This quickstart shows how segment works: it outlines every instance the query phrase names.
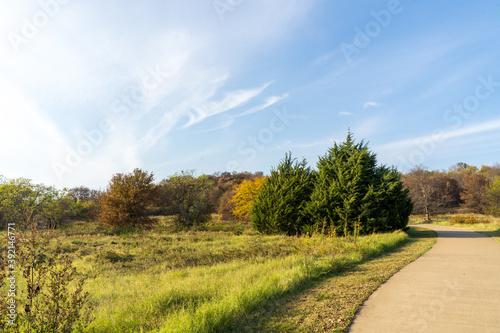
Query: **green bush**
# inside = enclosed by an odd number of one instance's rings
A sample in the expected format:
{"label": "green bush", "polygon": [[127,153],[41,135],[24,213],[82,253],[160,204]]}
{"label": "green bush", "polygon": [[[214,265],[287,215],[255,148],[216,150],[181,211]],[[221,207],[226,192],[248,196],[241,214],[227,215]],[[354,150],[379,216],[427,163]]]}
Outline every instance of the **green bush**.
{"label": "green bush", "polygon": [[214,211],[214,207],[210,202],[210,193],[215,183],[205,175],[199,177],[195,177],[192,171],[184,171],[180,174],[177,174],[167,179],[163,180],[160,184],[160,189],[162,205],[168,207],[176,216],[176,222],[182,227],[191,227],[195,225],[199,225],[209,220]]}

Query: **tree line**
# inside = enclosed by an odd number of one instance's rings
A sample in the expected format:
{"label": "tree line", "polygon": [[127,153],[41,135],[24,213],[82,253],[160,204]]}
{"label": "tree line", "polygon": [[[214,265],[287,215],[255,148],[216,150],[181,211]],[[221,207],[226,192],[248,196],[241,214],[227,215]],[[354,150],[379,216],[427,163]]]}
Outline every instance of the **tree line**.
{"label": "tree line", "polygon": [[458,212],[487,214],[500,216],[500,163],[490,166],[483,166],[479,168],[462,162],[451,166],[447,171],[431,170],[421,165],[417,166],[401,176],[414,204],[413,214],[424,214],[429,221],[433,214]]}
{"label": "tree line", "polygon": [[264,233],[298,234],[319,229],[341,235],[389,231],[406,227],[410,213],[423,214],[430,219],[432,214],[459,211],[500,215],[500,165],[476,167],[460,162],[446,171],[434,171],[418,165],[405,174],[393,168],[377,164],[376,156],[363,140],[357,144],[350,132],[345,142],[336,144],[320,157],[315,169],[308,166],[306,160],[298,161],[289,152],[267,177],[261,172],[227,172],[196,176],[195,171],[184,171],[156,182],[154,174],[140,169],[113,175],[105,192],[82,187],[61,190],[32,182],[25,178],[13,179],[0,178],[0,219],[3,227],[10,222],[16,222],[20,228],[34,224],[51,229],[58,228],[64,221],[73,220],[97,221],[110,226],[141,226],[153,224],[157,215],[173,215],[178,226],[187,228],[209,221],[215,212],[222,220],[237,220],[251,222],[256,229]]}
{"label": "tree line", "polygon": [[[20,228],[28,229],[31,224],[50,229],[56,229],[66,221],[74,220],[95,221],[112,226],[137,225],[147,225],[155,221],[151,216],[166,215],[175,215],[179,225],[187,227],[207,221],[215,213],[225,220],[235,219],[242,220],[246,219],[245,212],[233,212],[236,206],[233,198],[239,185],[246,182],[250,184],[256,179],[264,179],[262,172],[224,172],[207,175],[196,176],[192,170],[175,174],[156,183],[154,178],[154,174],[140,169],[136,169],[130,173],[120,173],[113,175],[105,191],[94,190],[84,186],[61,190],[53,187],[34,183],[26,178],[8,179],[0,176],[0,220],[3,230],[8,223],[14,222]],[[240,204],[246,200],[240,195]]]}

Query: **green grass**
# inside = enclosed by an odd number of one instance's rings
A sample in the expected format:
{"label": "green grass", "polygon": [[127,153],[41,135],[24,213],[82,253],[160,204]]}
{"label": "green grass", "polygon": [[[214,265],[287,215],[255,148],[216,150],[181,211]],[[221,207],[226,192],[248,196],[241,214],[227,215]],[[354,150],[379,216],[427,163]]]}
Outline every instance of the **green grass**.
{"label": "green grass", "polygon": [[331,237],[322,235],[306,237],[267,236],[256,233],[248,226],[226,222],[213,222],[189,231],[176,230],[170,218],[163,218],[158,225],[150,230],[112,230],[92,224],[74,225],[55,232],[53,236],[62,243],[65,251],[73,258],[75,267],[88,279],[85,286],[93,306],[93,320],[86,332],[233,332],[238,325],[252,319],[254,314],[276,302],[289,296],[299,294],[308,289],[313,281],[320,281],[334,274],[350,269],[361,263],[391,251],[411,241],[410,237],[404,232],[363,236],[356,239]]}
{"label": "green grass", "polygon": [[[87,284],[92,300],[96,304],[95,319],[88,332],[126,332],[130,331],[179,332],[220,332],[265,304],[292,292],[308,281],[380,254],[407,241],[407,235],[401,232],[389,234],[360,237],[357,241],[321,236],[306,238],[291,238],[283,236],[264,236],[253,233],[237,235],[231,232],[192,231],[175,233],[166,237],[156,233],[146,232],[139,236],[101,236],[88,243],[86,249],[97,253],[88,255],[86,259],[75,263],[93,273]],[[124,262],[106,259],[101,253],[109,253],[111,242],[116,248],[112,251],[123,257],[127,254],[133,256],[133,260]]]}
{"label": "green grass", "polygon": [[300,293],[295,293],[283,298],[275,300],[271,305],[256,312],[246,321],[234,326],[234,331],[245,332],[346,332],[361,304],[377,287],[402,268],[427,251],[436,241],[436,232],[420,228],[412,228],[409,232],[410,239],[401,246],[374,259],[364,261],[340,271],[333,272],[323,279],[313,281]]}

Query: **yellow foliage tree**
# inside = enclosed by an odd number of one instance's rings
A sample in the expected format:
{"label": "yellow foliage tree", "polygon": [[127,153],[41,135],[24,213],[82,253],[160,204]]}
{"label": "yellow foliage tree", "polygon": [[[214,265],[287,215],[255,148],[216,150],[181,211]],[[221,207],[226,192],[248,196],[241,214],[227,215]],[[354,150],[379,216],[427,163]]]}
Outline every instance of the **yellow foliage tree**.
{"label": "yellow foliage tree", "polygon": [[231,200],[234,206],[233,215],[239,220],[250,221],[250,213],[254,202],[260,189],[261,189],[263,185],[266,180],[266,177],[257,177],[251,180],[246,180],[241,183],[234,188],[235,194]]}

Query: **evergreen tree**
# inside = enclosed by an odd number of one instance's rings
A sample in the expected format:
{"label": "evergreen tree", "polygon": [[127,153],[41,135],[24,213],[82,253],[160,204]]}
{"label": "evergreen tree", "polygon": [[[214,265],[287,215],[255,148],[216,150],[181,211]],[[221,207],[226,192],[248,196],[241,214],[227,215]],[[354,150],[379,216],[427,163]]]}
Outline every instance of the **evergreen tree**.
{"label": "evergreen tree", "polygon": [[306,212],[306,207],[308,203],[314,186],[313,179],[313,175],[305,160],[299,162],[291,157],[291,153],[287,153],[276,169],[273,169],[260,190],[254,203],[251,212],[252,224],[259,231],[266,234],[283,233],[290,235],[301,233],[304,226],[311,223]]}
{"label": "evergreen tree", "polygon": [[370,219],[366,229],[369,231],[383,232],[406,228],[410,215],[413,209],[413,204],[408,194],[410,190],[404,189],[404,185],[401,180],[401,176],[396,169],[382,166],[377,168],[375,177],[376,183],[374,187],[376,190],[375,196],[376,200],[374,207],[373,217]]}
{"label": "evergreen tree", "polygon": [[395,170],[384,167],[377,167],[376,155],[372,153],[364,142],[355,143],[353,136],[350,132],[345,142],[340,144],[335,143],[325,156],[319,158],[316,184],[308,208],[311,218],[317,223],[324,223],[335,231],[337,235],[362,234],[379,231],[387,231],[401,229],[406,226],[412,206],[398,174]]}
{"label": "evergreen tree", "polygon": [[317,180],[308,209],[313,219],[319,223],[324,223],[334,230],[339,235],[347,235],[359,230],[360,226],[365,226],[367,218],[371,215],[371,210],[374,203],[375,192],[373,187],[374,183],[374,171],[376,167],[376,156],[368,150],[367,146],[364,142],[354,143],[353,135],[349,133],[346,142],[339,144],[335,143],[325,156],[319,158]]}

